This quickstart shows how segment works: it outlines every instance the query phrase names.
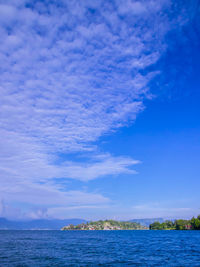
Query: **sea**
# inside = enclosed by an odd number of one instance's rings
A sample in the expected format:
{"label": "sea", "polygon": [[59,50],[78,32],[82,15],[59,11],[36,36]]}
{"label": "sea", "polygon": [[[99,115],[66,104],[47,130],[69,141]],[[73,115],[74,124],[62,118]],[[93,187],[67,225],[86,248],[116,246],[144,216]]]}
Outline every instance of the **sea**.
{"label": "sea", "polygon": [[153,231],[149,230],[109,231],[74,231],[26,230],[0,230],[0,267],[4,267],[8,266],[15,267],[22,267],[31,266],[35,267],[46,266],[100,266],[186,266],[191,267],[196,266],[200,266],[200,231]]}

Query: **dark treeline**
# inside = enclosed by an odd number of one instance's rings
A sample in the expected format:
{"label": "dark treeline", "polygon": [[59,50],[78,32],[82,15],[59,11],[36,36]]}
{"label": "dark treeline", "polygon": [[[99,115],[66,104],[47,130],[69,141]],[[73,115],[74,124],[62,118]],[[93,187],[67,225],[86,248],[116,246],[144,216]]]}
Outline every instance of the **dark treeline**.
{"label": "dark treeline", "polygon": [[162,223],[158,222],[153,222],[155,223],[150,224],[149,229],[152,230],[200,230],[200,214],[197,218],[193,217],[192,219],[188,220],[179,219],[174,221],[167,220]]}

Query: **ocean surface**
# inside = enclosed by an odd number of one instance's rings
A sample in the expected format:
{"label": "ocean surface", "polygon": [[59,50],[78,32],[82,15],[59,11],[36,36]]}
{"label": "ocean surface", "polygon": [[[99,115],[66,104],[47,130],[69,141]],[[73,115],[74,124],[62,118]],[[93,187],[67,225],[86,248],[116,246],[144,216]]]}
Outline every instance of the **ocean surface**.
{"label": "ocean surface", "polygon": [[33,266],[35,267],[44,266],[127,266],[200,266],[200,231],[133,231],[28,231],[18,231],[2,230],[0,233],[0,267],[13,266]]}

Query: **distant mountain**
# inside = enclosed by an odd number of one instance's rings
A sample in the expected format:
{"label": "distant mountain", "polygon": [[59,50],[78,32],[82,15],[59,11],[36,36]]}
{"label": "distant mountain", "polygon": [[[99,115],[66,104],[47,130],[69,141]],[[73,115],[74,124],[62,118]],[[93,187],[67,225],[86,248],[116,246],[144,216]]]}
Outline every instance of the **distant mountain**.
{"label": "distant mountain", "polygon": [[76,225],[82,223],[86,223],[86,221],[82,219],[76,219],[78,218],[70,219],[66,219],[62,220],[56,219],[41,219],[25,221],[12,221],[5,218],[0,218],[0,229],[7,230],[36,230],[41,229],[46,230],[44,229],[55,230],[60,230],[63,226],[71,224]]}
{"label": "distant mountain", "polygon": [[163,218],[145,218],[143,219],[134,219],[130,220],[130,222],[134,222],[139,223],[144,226],[148,226],[156,221],[161,223],[165,221],[164,220]]}

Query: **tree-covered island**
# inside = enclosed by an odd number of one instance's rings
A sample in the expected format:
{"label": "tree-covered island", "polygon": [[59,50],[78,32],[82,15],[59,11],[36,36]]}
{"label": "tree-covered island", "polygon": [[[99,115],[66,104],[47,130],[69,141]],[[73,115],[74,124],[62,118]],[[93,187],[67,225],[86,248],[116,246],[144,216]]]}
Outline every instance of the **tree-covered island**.
{"label": "tree-covered island", "polygon": [[76,225],[71,224],[63,227],[61,230],[149,230],[200,230],[200,214],[197,218],[193,217],[192,219],[188,220],[178,219],[173,221],[167,220],[161,223],[157,221],[151,224],[147,227],[135,222],[126,221],[106,220],[93,221],[91,222],[83,223]]}
{"label": "tree-covered island", "polygon": [[110,220],[98,220],[100,221],[96,221],[84,223],[77,225],[76,226],[71,224],[67,226],[65,226],[60,230],[146,230],[149,228],[144,226],[143,226],[138,223],[133,222],[129,222]]}
{"label": "tree-covered island", "polygon": [[150,224],[149,229],[152,230],[200,230],[200,214],[197,218],[193,217],[191,220],[187,220],[179,219],[174,221],[166,220],[166,221],[162,223],[158,222],[153,222],[155,223]]}

